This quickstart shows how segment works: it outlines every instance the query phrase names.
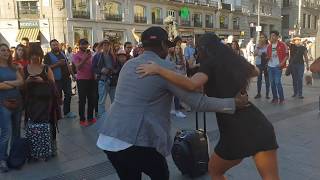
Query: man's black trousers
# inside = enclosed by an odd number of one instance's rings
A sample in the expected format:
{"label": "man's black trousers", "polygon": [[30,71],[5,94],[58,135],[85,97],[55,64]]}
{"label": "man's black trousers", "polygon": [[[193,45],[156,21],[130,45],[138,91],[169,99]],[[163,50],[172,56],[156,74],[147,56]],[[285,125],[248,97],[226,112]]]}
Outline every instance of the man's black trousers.
{"label": "man's black trousers", "polygon": [[104,151],[107,155],[113,166],[116,169],[117,173],[121,180],[141,180],[142,172],[147,175],[153,180],[169,180],[169,172],[167,162],[165,158],[154,148],[136,146],[132,146],[127,149],[117,152]]}

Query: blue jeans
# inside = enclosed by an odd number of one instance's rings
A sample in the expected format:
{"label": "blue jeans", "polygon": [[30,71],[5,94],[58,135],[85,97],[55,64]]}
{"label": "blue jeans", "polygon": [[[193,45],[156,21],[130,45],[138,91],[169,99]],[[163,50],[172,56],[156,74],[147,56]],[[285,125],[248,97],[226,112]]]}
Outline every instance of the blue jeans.
{"label": "blue jeans", "polygon": [[269,78],[270,80],[272,93],[273,95],[273,99],[277,99],[284,100],[284,96],[282,84],[281,80],[282,72],[282,71],[280,67],[268,67]]}
{"label": "blue jeans", "polygon": [[111,103],[112,103],[114,99],[116,87],[114,86],[110,86],[110,83],[109,85],[108,81],[103,80],[99,80],[98,87],[99,98],[98,103],[98,117],[101,117],[104,112],[106,111],[105,106],[105,105],[106,100],[108,93],[111,101]]}
{"label": "blue jeans", "polygon": [[22,111],[18,110],[15,112],[11,111],[6,108],[2,106],[0,106],[0,160],[6,160],[7,156],[8,144],[11,136],[13,140],[20,137],[20,130],[21,116],[21,112]]}
{"label": "blue jeans", "polygon": [[266,95],[269,96],[270,86],[270,84],[268,72],[266,67],[260,64],[261,65],[256,65],[260,71],[260,72],[257,79],[257,93],[260,94],[261,94],[262,80],[262,75],[264,74],[265,83],[266,87]]}
{"label": "blue jeans", "polygon": [[61,99],[62,97],[62,92],[63,90],[64,98],[63,103],[64,103],[63,107],[63,111],[64,115],[68,114],[70,111],[71,98],[72,96],[71,78],[67,78],[60,80],[56,80],[56,85],[58,89]]}
{"label": "blue jeans", "polygon": [[294,95],[302,96],[303,79],[304,71],[304,64],[292,64],[292,73],[291,71],[293,81],[293,85]]}

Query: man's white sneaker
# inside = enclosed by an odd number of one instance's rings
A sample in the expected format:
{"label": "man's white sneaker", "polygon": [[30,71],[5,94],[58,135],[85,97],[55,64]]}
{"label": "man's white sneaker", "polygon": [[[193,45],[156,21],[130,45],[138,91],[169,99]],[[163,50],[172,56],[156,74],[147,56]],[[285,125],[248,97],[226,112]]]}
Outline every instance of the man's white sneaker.
{"label": "man's white sneaker", "polygon": [[178,111],[175,113],[176,117],[182,118],[186,118],[186,115],[180,111]]}
{"label": "man's white sneaker", "polygon": [[170,114],[175,115],[176,113],[176,111],[175,110],[171,110],[170,113]]}
{"label": "man's white sneaker", "polygon": [[75,113],[71,112],[68,113],[63,117],[68,118],[76,118],[77,116]]}

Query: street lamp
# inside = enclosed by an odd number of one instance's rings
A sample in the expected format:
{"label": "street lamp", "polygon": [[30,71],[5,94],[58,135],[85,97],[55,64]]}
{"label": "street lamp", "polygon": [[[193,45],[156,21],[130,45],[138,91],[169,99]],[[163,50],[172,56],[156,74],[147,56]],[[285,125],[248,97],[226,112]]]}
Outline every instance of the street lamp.
{"label": "street lamp", "polygon": [[298,34],[300,37],[301,33],[301,12],[302,0],[299,0],[298,5]]}
{"label": "street lamp", "polygon": [[258,45],[260,34],[261,29],[260,24],[260,8],[261,0],[258,0],[258,4],[257,17],[257,22],[256,31],[257,35],[256,40],[256,45]]}

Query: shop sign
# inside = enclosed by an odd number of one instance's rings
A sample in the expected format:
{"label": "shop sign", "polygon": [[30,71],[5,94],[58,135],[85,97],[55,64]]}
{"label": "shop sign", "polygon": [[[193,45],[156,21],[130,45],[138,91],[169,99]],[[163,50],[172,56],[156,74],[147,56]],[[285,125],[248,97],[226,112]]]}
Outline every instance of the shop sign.
{"label": "shop sign", "polygon": [[256,26],[256,30],[257,32],[261,32],[262,30],[262,26]]}
{"label": "shop sign", "polygon": [[19,25],[20,29],[25,28],[39,28],[39,21],[19,21]]}
{"label": "shop sign", "polygon": [[54,3],[56,7],[60,10],[64,8],[64,1],[62,0],[55,0]]}
{"label": "shop sign", "polygon": [[180,14],[181,18],[184,20],[188,20],[190,15],[190,11],[188,7],[183,7],[182,9],[181,7]]}

